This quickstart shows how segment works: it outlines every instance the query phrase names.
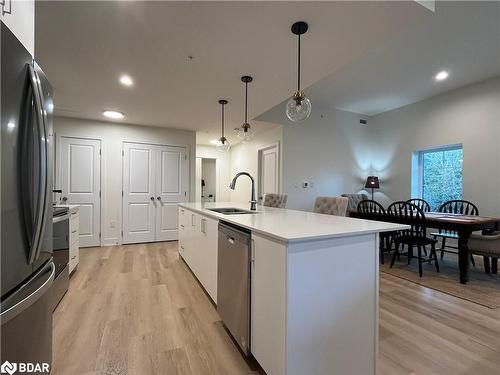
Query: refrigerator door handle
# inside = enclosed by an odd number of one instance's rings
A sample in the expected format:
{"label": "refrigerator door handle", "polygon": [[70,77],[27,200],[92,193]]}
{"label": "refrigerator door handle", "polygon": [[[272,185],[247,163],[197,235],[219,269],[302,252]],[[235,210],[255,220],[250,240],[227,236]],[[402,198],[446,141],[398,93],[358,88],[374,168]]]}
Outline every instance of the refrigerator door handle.
{"label": "refrigerator door handle", "polygon": [[[44,179],[43,203],[41,217],[41,225],[39,242],[43,241],[41,237],[43,228],[45,228],[47,218],[50,208],[49,202],[51,200],[49,188],[49,166],[50,162],[49,157],[49,137],[50,137],[48,124],[47,113],[45,109],[45,97],[44,97],[42,84],[38,74],[35,69],[35,74],[37,85],[39,91],[40,105],[40,111],[42,123],[43,136],[41,139],[41,143],[44,147],[44,157],[42,160],[42,167]],[[34,260],[38,259],[40,253],[41,247],[39,244],[36,249]]]}
{"label": "refrigerator door handle", "polygon": [[[26,309],[32,305],[49,290],[54,280],[55,272],[55,266],[53,262],[50,262],[50,272],[48,277],[35,291],[0,313],[0,318],[2,326],[9,321],[17,316]],[[45,266],[31,279],[25,284],[25,285],[35,281],[48,273],[49,269]]]}
{"label": "refrigerator door handle", "polygon": [[38,81],[40,81],[36,74],[32,65],[30,64],[28,68],[30,85],[33,93],[36,121],[39,128],[38,141],[40,164],[39,176],[40,176],[38,183],[39,187],[38,192],[38,198],[36,210],[35,229],[28,257],[29,264],[32,264],[35,260],[37,255],[43,228],[43,220],[45,208],[45,199],[47,187],[46,159],[46,149],[42,143],[42,133],[45,140],[45,135],[43,119],[43,110]]}

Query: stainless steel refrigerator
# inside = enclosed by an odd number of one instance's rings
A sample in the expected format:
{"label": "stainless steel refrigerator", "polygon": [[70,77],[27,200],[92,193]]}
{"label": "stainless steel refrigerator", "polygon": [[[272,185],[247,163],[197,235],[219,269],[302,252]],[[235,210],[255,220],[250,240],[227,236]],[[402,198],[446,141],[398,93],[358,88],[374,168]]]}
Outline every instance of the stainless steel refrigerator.
{"label": "stainless steel refrigerator", "polygon": [[51,86],[43,73],[20,42],[2,22],[1,27],[0,77],[1,137],[1,284],[0,316],[1,324],[1,363],[8,361],[12,363],[51,363],[52,353],[52,311],[50,301],[50,289],[53,282],[55,269],[52,257],[52,206],[51,202],[52,182],[52,135],[51,116],[53,107]]}

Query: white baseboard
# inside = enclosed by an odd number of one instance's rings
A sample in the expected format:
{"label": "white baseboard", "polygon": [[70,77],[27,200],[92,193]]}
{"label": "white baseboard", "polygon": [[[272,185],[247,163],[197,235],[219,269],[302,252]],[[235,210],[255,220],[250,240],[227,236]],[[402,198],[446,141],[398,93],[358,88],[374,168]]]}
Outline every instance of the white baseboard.
{"label": "white baseboard", "polygon": [[102,246],[113,246],[120,245],[120,241],[119,238],[105,238],[104,240],[103,238]]}

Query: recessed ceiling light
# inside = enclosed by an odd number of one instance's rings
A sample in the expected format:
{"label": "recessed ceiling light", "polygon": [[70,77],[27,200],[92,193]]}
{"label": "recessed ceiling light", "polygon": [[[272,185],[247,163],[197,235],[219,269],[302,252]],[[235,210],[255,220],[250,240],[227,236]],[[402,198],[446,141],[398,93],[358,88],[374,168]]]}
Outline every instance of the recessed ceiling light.
{"label": "recessed ceiling light", "polygon": [[214,139],[209,141],[211,142],[209,143],[213,144],[217,144],[218,140],[216,139]]}
{"label": "recessed ceiling light", "polygon": [[133,82],[132,78],[128,75],[124,74],[125,75],[120,76],[119,80],[122,85],[127,86],[132,86],[134,82]]}
{"label": "recessed ceiling light", "polygon": [[446,71],[442,71],[438,73],[437,73],[435,77],[435,80],[440,81],[442,81],[449,77],[449,73]]}
{"label": "recessed ceiling light", "polygon": [[106,117],[113,119],[120,119],[124,118],[124,113],[117,111],[109,110],[105,110],[104,112],[103,110],[103,115]]}

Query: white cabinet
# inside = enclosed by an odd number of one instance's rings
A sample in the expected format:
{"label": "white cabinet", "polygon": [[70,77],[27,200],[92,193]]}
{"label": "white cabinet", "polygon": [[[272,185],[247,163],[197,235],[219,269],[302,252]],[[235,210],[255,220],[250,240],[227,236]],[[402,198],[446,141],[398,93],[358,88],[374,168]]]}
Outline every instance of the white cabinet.
{"label": "white cabinet", "polygon": [[69,273],[71,274],[75,269],[79,263],[79,212],[78,208],[70,209],[69,236]]}
{"label": "white cabinet", "polygon": [[180,207],[178,211],[179,215],[179,253],[199,281],[215,303],[217,302],[217,252],[218,230],[218,220],[216,220]]}
{"label": "white cabinet", "polygon": [[197,238],[198,252],[198,256],[201,261],[199,267],[200,280],[209,294],[216,303],[217,301],[217,274],[218,252],[218,220],[216,220],[206,217],[200,215],[200,234]]}
{"label": "white cabinet", "polygon": [[252,281],[251,290],[251,352],[268,374],[285,374],[285,361],[286,343],[285,339],[286,325],[286,269],[287,251],[286,246],[252,233],[252,260],[251,277]]}
{"label": "white cabinet", "polygon": [[35,4],[34,0],[27,0],[23,1],[13,0],[5,0],[5,4],[0,6],[0,19],[14,34],[29,52],[34,57],[35,23]]}
{"label": "white cabinet", "polygon": [[[371,234],[312,241],[278,242],[252,232],[252,257],[251,352],[268,375],[329,374],[355,375],[376,373],[378,333],[378,270],[377,265],[378,243],[376,234]],[[342,254],[348,254],[351,260],[347,269]]]}

